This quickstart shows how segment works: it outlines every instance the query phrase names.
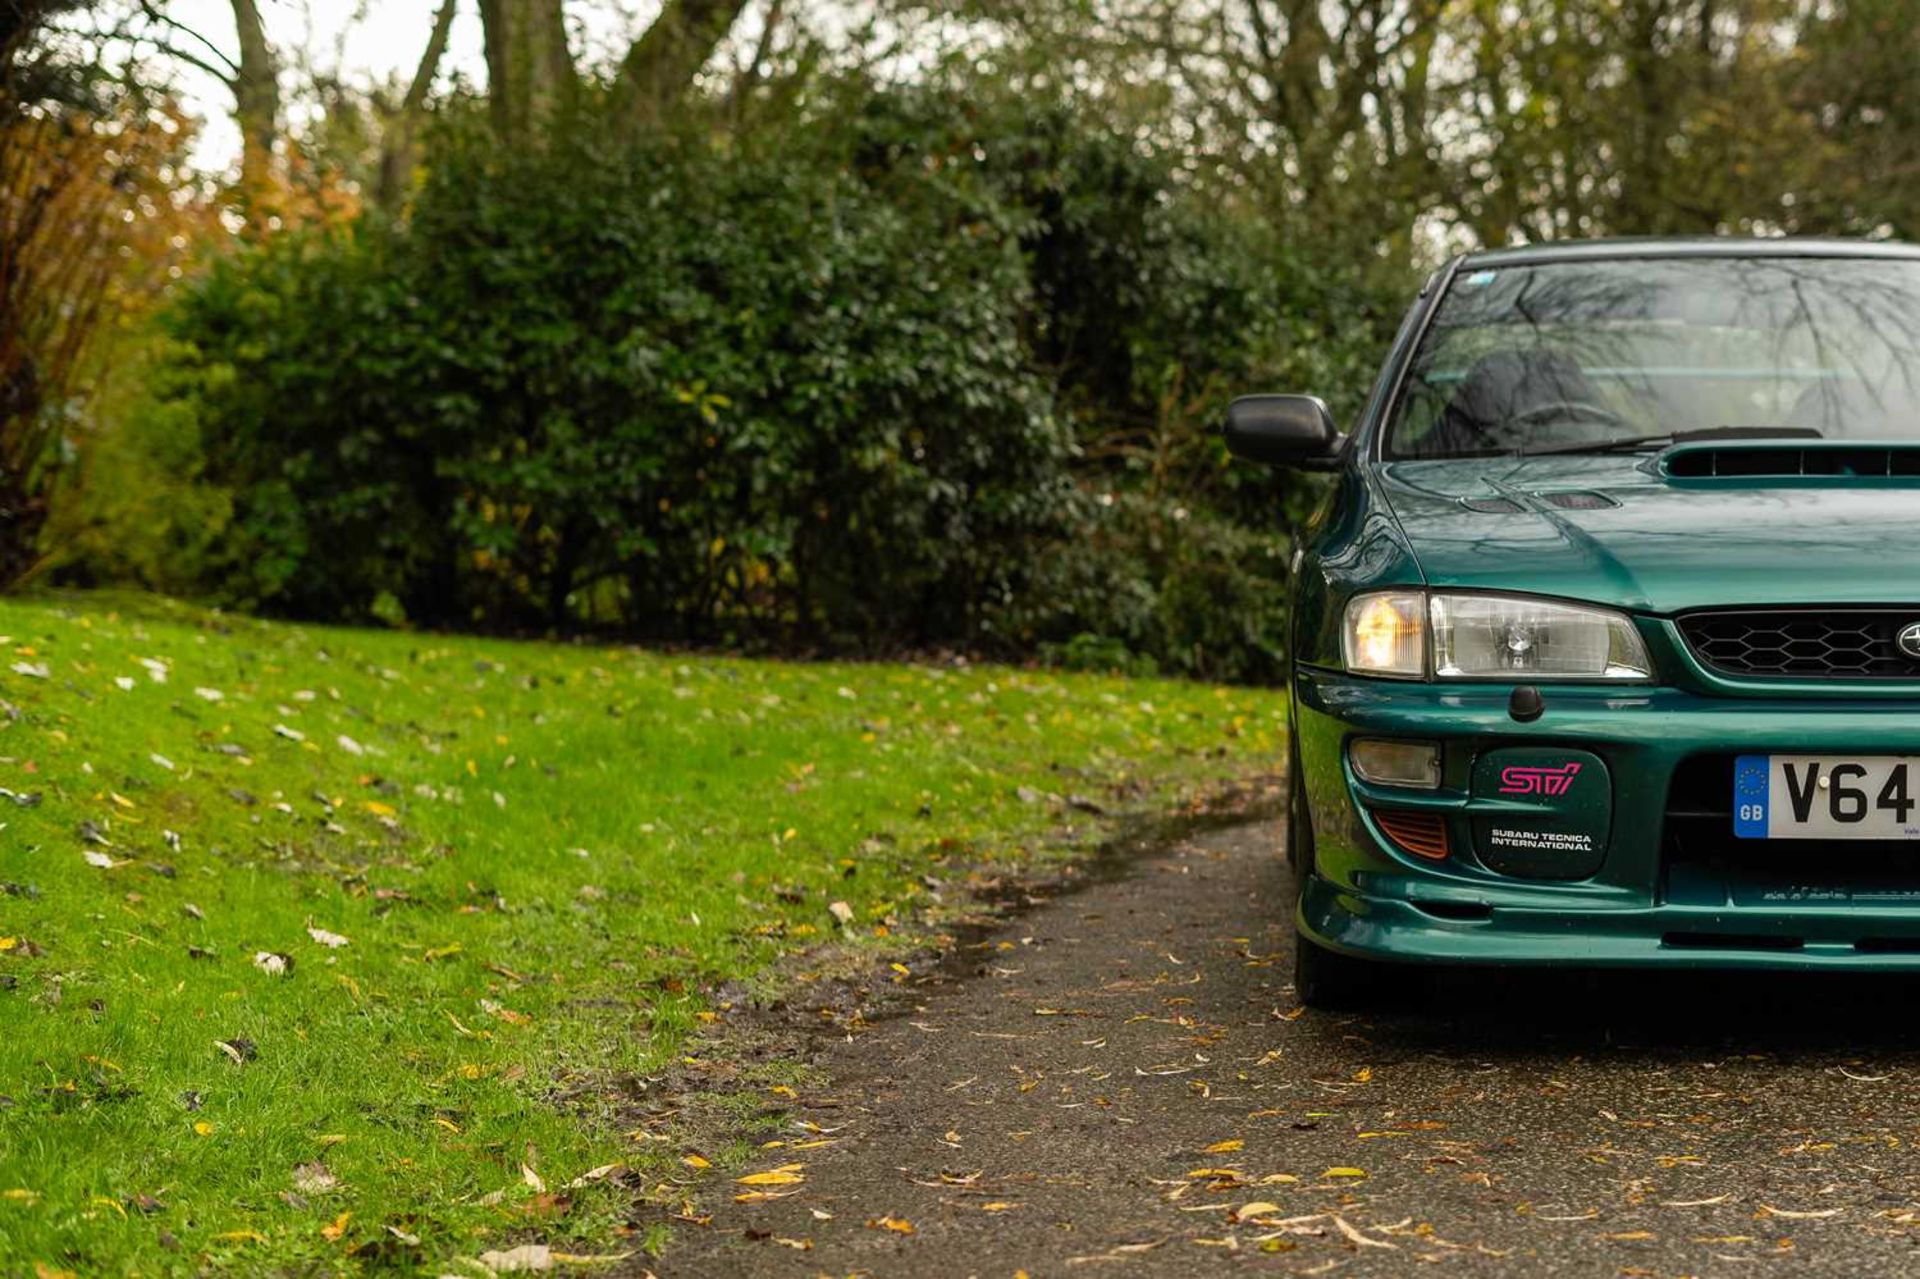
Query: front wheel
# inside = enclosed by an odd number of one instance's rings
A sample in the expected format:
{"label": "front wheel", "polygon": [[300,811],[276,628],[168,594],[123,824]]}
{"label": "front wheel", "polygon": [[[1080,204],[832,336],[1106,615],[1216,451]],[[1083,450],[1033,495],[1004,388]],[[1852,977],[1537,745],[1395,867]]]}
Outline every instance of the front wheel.
{"label": "front wheel", "polygon": [[1294,979],[1296,993],[1302,1004],[1315,1009],[1329,1011],[1359,1011],[1371,1005],[1378,996],[1382,984],[1380,964],[1328,950],[1314,943],[1296,928]]}

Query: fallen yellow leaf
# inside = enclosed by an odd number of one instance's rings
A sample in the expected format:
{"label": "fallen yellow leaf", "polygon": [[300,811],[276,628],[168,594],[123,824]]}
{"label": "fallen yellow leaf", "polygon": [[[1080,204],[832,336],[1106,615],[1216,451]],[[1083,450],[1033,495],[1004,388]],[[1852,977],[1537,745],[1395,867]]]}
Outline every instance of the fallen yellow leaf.
{"label": "fallen yellow leaf", "polygon": [[908,1235],[915,1234],[915,1228],[909,1221],[888,1216],[884,1216],[877,1219],[871,1219],[866,1224],[871,1228],[880,1229]]}
{"label": "fallen yellow leaf", "polygon": [[321,1228],[320,1234],[330,1242],[339,1240],[344,1233],[347,1225],[354,1214],[350,1211],[344,1211],[332,1223]]}
{"label": "fallen yellow leaf", "polygon": [[1324,1177],[1363,1178],[1368,1175],[1364,1170],[1350,1167],[1334,1167],[1326,1170],[1322,1175]]}
{"label": "fallen yellow leaf", "polygon": [[751,1174],[737,1178],[735,1183],[750,1186],[770,1186],[799,1184],[805,1180],[802,1174],[789,1171],[771,1171]]}
{"label": "fallen yellow leaf", "polygon": [[1244,1148],[1244,1141],[1239,1139],[1231,1139],[1217,1142],[1205,1148],[1204,1153],[1212,1154],[1231,1153],[1239,1151]]}
{"label": "fallen yellow leaf", "polygon": [[686,1165],[697,1170],[702,1170],[711,1167],[710,1161],[698,1154],[690,1154],[683,1156],[682,1162]]}

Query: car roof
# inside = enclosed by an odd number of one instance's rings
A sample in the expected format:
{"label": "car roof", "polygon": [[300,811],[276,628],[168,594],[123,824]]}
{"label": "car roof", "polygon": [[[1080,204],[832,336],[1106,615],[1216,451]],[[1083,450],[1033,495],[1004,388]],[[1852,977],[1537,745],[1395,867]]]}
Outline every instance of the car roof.
{"label": "car roof", "polygon": [[1827,238],[1713,236],[1684,238],[1630,237],[1561,241],[1469,252],[1459,260],[1463,267],[1497,267],[1541,264],[1554,262],[1620,259],[1698,257],[1829,257],[1895,259],[1920,259],[1920,246],[1891,241]]}

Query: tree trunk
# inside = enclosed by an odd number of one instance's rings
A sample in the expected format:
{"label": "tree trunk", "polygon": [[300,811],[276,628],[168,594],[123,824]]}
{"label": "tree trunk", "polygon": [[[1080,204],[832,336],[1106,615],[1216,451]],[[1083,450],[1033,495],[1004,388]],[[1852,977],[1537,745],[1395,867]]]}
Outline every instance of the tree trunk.
{"label": "tree trunk", "polygon": [[235,97],[235,116],[243,138],[241,185],[242,212],[256,230],[272,216],[272,167],[280,101],[277,79],[277,61],[267,37],[256,0],[233,0],[240,55],[239,65],[231,86]]}
{"label": "tree trunk", "polygon": [[613,89],[615,117],[635,126],[656,122],[682,96],[746,7],[746,0],[668,0],[657,18],[623,58]]}
{"label": "tree trunk", "polygon": [[567,40],[562,0],[480,0],[489,77],[490,103],[495,126],[504,139],[519,143],[537,138],[545,126],[573,102],[577,88],[577,78]]}
{"label": "tree trunk", "polygon": [[375,203],[384,210],[393,211],[402,203],[414,164],[418,128],[425,111],[426,101],[447,45],[458,0],[443,0],[423,55],[397,115],[390,125],[383,142]]}

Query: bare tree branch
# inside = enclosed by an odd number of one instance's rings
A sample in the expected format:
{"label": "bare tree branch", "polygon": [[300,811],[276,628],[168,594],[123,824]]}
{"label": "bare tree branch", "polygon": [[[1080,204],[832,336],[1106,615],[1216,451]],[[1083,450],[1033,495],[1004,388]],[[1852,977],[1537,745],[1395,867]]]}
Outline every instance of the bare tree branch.
{"label": "bare tree branch", "polygon": [[659,15],[623,58],[613,87],[616,116],[638,124],[658,119],[685,91],[731,29],[747,0],[668,0]]}
{"label": "bare tree branch", "polygon": [[241,198],[250,223],[262,220],[262,204],[272,186],[273,151],[278,129],[280,101],[277,58],[265,32],[257,0],[232,0],[241,55],[232,85],[235,98],[235,115],[243,136]]}
{"label": "bare tree branch", "polygon": [[383,142],[375,200],[381,207],[391,209],[397,206],[413,165],[417,131],[432,85],[444,56],[458,0],[442,0],[426,47],[412,81]]}

